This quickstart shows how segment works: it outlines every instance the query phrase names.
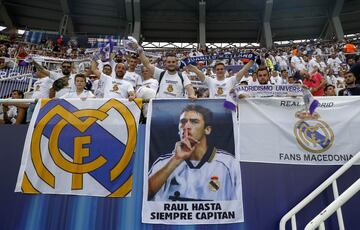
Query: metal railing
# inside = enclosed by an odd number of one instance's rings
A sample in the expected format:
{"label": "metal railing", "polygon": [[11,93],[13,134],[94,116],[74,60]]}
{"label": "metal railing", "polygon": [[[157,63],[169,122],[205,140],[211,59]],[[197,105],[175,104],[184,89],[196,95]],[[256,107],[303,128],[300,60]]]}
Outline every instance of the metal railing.
{"label": "metal railing", "polygon": [[5,78],[0,79],[0,98],[8,98],[13,90],[20,90],[24,92],[29,92],[31,91],[34,80],[32,73],[26,73],[28,74],[23,74],[11,77]]}
{"label": "metal railing", "polygon": [[[296,214],[307,205],[315,198],[321,193],[329,186],[332,185],[333,192],[335,201],[329,205],[326,210],[337,212],[337,215],[339,227],[340,230],[345,230],[344,224],[343,217],[341,209],[341,205],[349,199],[355,194],[356,186],[360,186],[359,180],[353,184],[355,188],[352,186],[348,188],[348,190],[339,196],[337,182],[335,181],[353,165],[360,160],[360,152],[359,152],[347,162],[326,180],[292,209],[288,213],[284,215],[280,222],[279,227],[280,230],[286,230],[286,224],[291,218],[291,229],[295,230],[297,229],[296,220]],[[321,212],[319,215],[322,217],[315,217],[315,222],[311,224],[311,227],[315,226],[318,222],[320,226],[319,229],[325,229],[324,220],[328,217],[326,213]],[[308,229],[314,229],[310,228]]]}
{"label": "metal railing", "polygon": [[[328,218],[336,211],[353,196],[358,192],[360,191],[360,179],[359,179],[354,183],[344,192],[337,198],[328,206],[323,210],[312,220],[306,225],[305,230],[312,230],[318,228],[320,225],[320,229],[325,229],[324,222],[327,218]],[[345,229],[344,225],[338,228],[341,229]]]}

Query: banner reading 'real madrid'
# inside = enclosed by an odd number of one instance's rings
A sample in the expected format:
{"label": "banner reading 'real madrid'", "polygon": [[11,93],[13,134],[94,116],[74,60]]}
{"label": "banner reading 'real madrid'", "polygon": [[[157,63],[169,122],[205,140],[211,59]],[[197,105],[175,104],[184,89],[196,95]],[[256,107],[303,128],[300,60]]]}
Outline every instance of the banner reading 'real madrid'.
{"label": "banner reading 'real madrid'", "polygon": [[137,131],[141,108],[141,101],[131,102],[127,100],[105,99],[90,99],[84,100],[76,99],[42,100],[37,104],[27,133],[20,170],[16,187],[17,192],[40,194],[44,193],[51,194],[62,194],[119,197],[130,196],[132,187],[133,154],[136,147]]}
{"label": "banner reading 'real madrid'", "polygon": [[304,111],[304,104],[302,98],[293,99],[289,98],[271,98],[249,99],[241,100],[240,105],[240,123],[239,127],[240,157],[241,161],[271,163],[300,164],[338,165],[343,164],[347,161],[360,150],[360,137],[358,128],[360,125],[360,97],[318,97],[320,104],[316,110],[312,115]]}
{"label": "banner reading 'real madrid'", "polygon": [[154,100],[149,108],[146,133],[144,185],[142,219],[143,223],[182,224],[215,224],[240,222],[244,221],[242,198],[241,178],[239,161],[235,159],[235,152],[237,148],[234,141],[234,128],[237,124],[233,121],[231,112],[223,107],[223,100],[198,100],[194,101],[184,100],[167,100]]}

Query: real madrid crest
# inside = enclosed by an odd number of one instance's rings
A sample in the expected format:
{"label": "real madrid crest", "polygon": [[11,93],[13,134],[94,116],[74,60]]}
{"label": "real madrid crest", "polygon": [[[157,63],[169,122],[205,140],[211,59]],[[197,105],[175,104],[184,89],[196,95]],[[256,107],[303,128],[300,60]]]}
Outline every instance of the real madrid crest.
{"label": "real madrid crest", "polygon": [[294,126],[294,133],[297,141],[302,148],[307,151],[313,153],[321,153],[327,151],[332,145],[334,141],[334,135],[332,130],[329,125],[325,122],[321,120],[319,114],[317,113],[310,114],[309,112],[305,111],[298,111],[295,116],[300,119]]}
{"label": "real madrid crest", "polygon": [[118,85],[116,84],[114,84],[112,90],[113,91],[118,91],[119,89]]}
{"label": "real madrid crest", "polygon": [[174,89],[173,88],[172,84],[169,84],[167,88],[168,93],[169,92],[173,92]]}
{"label": "real madrid crest", "polygon": [[208,186],[210,190],[210,191],[215,192],[219,190],[220,188],[220,184],[219,180],[217,176],[212,176],[210,181],[208,185]]}
{"label": "real madrid crest", "polygon": [[222,95],[224,92],[223,88],[222,87],[218,87],[217,89],[217,93],[218,95]]}

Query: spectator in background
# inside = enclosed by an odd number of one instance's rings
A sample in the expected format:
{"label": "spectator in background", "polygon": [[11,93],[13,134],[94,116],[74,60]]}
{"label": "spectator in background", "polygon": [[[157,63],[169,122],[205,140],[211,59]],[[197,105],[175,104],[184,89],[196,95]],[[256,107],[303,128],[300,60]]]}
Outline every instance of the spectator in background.
{"label": "spectator in background", "polygon": [[302,56],[302,52],[299,50],[297,50],[296,55],[292,56],[291,61],[291,66],[294,71],[298,71],[305,70],[306,68],[305,64],[306,64]]}
{"label": "spectator in background", "polygon": [[[12,103],[3,103],[3,111],[4,115],[3,120],[0,121],[0,123],[7,124],[26,124],[26,115],[27,109],[29,105],[28,104]],[[13,90],[11,93],[11,99],[22,99],[24,98],[24,94],[22,91],[18,90]]]}
{"label": "spectator in background", "polygon": [[310,75],[308,71],[303,70],[299,72],[304,79],[303,82],[304,85],[308,87],[311,92],[313,96],[324,96],[324,88],[327,83],[323,76],[319,73],[317,72],[311,75]]}
{"label": "spectator in background", "polygon": [[281,79],[281,83],[279,84],[288,84],[288,71],[284,69],[282,71],[281,69],[280,75]]}
{"label": "spectator in background", "polygon": [[293,76],[289,76],[287,80],[288,84],[295,84],[296,81],[294,77]]}
{"label": "spectator in background", "polygon": [[347,53],[356,53],[357,49],[355,45],[350,42],[347,42],[344,47],[344,52]]}
{"label": "spectator in background", "polygon": [[324,96],[336,96],[336,90],[334,85],[329,84],[327,85],[326,86],[324,90]]}
{"label": "spectator in background", "polygon": [[346,88],[339,91],[338,95],[341,96],[347,96],[360,95],[360,88],[357,84],[356,86],[356,79],[354,73],[350,72],[347,72],[345,75],[344,79],[345,79]]}
{"label": "spectator in background", "polygon": [[333,70],[331,68],[330,70],[329,68],[328,73],[326,77],[327,84],[332,85],[337,85],[338,81],[338,79],[334,74]]}
{"label": "spectator in background", "polygon": [[327,64],[333,72],[335,76],[338,76],[338,71],[339,73],[340,69],[342,62],[339,58],[340,57],[337,57],[335,53],[332,53],[330,57],[327,61]]}
{"label": "spectator in background", "polygon": [[265,56],[265,62],[267,69],[268,67],[269,72],[272,72],[274,69],[274,65],[272,59],[270,57],[269,53],[266,53]]}

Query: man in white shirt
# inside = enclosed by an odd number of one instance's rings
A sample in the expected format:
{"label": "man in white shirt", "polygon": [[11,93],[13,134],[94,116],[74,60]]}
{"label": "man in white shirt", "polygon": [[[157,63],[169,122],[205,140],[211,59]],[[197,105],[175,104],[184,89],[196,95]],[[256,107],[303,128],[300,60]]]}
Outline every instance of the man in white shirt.
{"label": "man in white shirt", "polygon": [[268,69],[265,67],[260,67],[257,71],[257,78],[260,86],[261,85],[266,85],[270,84],[270,75]]}
{"label": "man in white shirt", "polygon": [[142,80],[140,75],[135,72],[135,70],[137,66],[137,62],[138,62],[136,57],[132,56],[131,56],[128,61],[128,70],[127,70],[125,75],[123,79],[127,81],[132,84],[132,85],[135,90],[139,88],[142,84]]}
{"label": "man in white shirt", "polygon": [[140,87],[146,87],[151,89],[155,91],[156,92],[159,84],[157,80],[153,78],[151,73],[149,69],[144,66],[142,68],[142,76],[144,80],[142,82],[142,86]]}
{"label": "man in white shirt", "polygon": [[102,73],[97,69],[97,65],[95,61],[92,61],[91,65],[91,69],[93,73],[99,77],[99,84],[103,84],[104,94],[104,98],[128,98],[130,101],[135,99],[135,94],[134,90],[132,86],[129,82],[124,80],[123,78],[126,72],[126,66],[122,63],[118,63],[115,67],[115,71],[116,77],[114,78],[111,77]]}
{"label": "man in white shirt", "polygon": [[209,88],[209,98],[225,98],[233,87],[238,83],[240,83],[241,79],[247,74],[250,67],[254,64],[254,60],[250,60],[237,74],[231,77],[227,78],[225,78],[225,66],[224,64],[220,62],[216,64],[215,63],[214,69],[217,77],[213,78],[204,75],[197,67],[190,65],[188,66],[191,71],[196,73],[199,77],[202,82]]}
{"label": "man in white shirt", "polygon": [[177,65],[178,63],[175,54],[166,54],[165,65],[166,70],[160,69],[150,64],[149,59],[145,55],[140,45],[138,49],[139,53],[139,57],[145,67],[149,69],[154,76],[159,82],[159,87],[157,91],[157,98],[185,98],[185,90],[187,93],[187,97],[191,99],[196,99],[195,93],[190,81],[186,76],[182,76],[177,70]]}
{"label": "man in white shirt", "polygon": [[299,50],[298,49],[296,56],[293,56],[291,59],[291,66],[295,72],[296,71],[305,70],[306,68],[305,64],[306,64],[303,58],[302,57],[302,52]]}
{"label": "man in white shirt", "polygon": [[320,71],[320,63],[316,60],[321,57],[317,55],[313,57],[312,58],[309,62],[308,67],[308,72],[311,74],[317,71]]}
{"label": "man in white shirt", "polygon": [[341,60],[337,57],[335,53],[332,53],[330,57],[327,61],[327,65],[331,68],[336,76],[338,76],[338,71],[339,73],[341,62],[342,64]]}

